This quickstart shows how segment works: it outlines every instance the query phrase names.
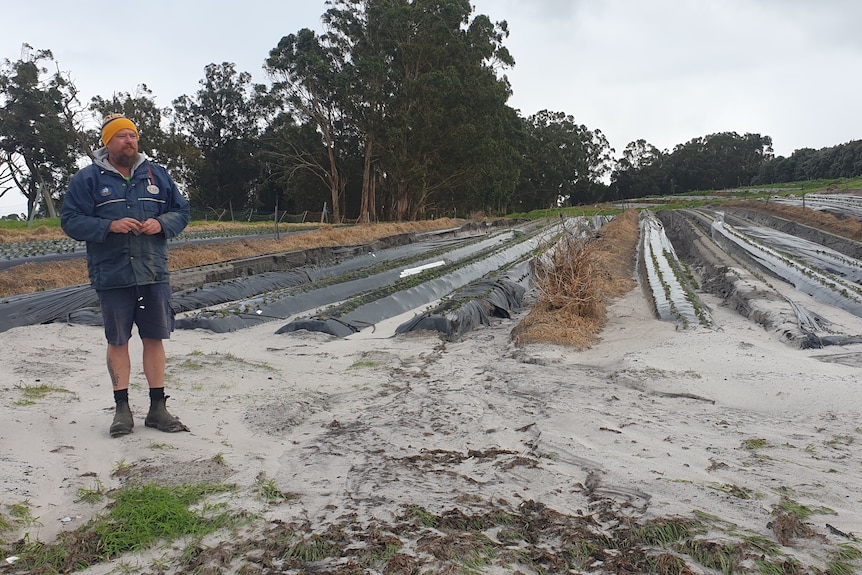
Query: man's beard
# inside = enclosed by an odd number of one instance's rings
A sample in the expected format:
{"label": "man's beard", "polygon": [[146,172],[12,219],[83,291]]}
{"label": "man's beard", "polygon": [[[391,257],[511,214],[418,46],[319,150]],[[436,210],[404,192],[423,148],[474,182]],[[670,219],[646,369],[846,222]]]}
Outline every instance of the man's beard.
{"label": "man's beard", "polygon": [[110,158],[114,163],[121,167],[128,168],[133,168],[140,154],[136,151],[131,151],[123,150],[122,152]]}

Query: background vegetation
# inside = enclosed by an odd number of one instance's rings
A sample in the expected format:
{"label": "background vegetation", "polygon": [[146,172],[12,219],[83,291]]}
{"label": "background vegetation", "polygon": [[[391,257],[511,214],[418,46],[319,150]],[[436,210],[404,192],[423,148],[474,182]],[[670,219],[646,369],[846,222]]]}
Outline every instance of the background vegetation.
{"label": "background vegetation", "polygon": [[512,91],[505,72],[516,64],[505,46],[508,25],[475,13],[468,0],[333,0],[323,16],[324,33],[304,29],[285,35],[264,59],[270,85],[253,84],[250,75],[229,62],[207,64],[198,92],[180,97],[161,109],[145,84],[136,90],[81,102],[70,72],[60,71],[50,50],[29,48],[17,61],[6,59],[0,66],[0,194],[22,194],[28,200],[28,217],[57,215],[68,179],[99,145],[98,124],[104,114],[119,111],[134,119],[140,129],[142,150],[154,160],[167,166],[191,200],[197,219],[220,220],[251,217],[252,211],[320,214],[328,221],[401,221],[437,217],[463,217],[473,213],[504,214],[656,195],[817,178],[853,177],[862,174],[862,143],[855,141],[829,148],[796,150],[789,158],[774,157],[770,136],[729,132],[706,135],[663,151],[642,140],[629,143],[618,158],[600,130],[578,123],[574,115],[548,109],[526,118],[507,104]]}

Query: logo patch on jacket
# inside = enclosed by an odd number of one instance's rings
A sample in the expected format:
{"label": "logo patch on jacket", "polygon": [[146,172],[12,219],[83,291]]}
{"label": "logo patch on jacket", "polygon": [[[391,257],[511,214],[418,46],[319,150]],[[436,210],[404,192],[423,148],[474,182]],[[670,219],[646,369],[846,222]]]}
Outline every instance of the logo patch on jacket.
{"label": "logo patch on jacket", "polygon": [[112,190],[110,187],[106,186],[99,191],[99,193],[102,197],[106,197],[111,195],[112,194]]}

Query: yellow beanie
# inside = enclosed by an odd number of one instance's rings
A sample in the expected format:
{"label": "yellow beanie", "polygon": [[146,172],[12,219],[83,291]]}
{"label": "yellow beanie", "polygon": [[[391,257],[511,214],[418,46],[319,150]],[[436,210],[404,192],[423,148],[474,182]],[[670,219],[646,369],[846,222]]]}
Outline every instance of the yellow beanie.
{"label": "yellow beanie", "polygon": [[131,129],[138,135],[138,130],[134,123],[123,115],[121,114],[110,114],[104,118],[101,129],[101,138],[103,145],[107,145],[109,142],[117,132],[123,129]]}

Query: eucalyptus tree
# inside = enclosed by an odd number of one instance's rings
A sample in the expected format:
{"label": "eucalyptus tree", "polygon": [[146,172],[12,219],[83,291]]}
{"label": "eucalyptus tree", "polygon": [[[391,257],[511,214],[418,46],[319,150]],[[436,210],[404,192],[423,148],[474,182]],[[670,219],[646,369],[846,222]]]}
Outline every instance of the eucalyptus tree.
{"label": "eucalyptus tree", "polygon": [[568,199],[569,205],[581,205],[589,203],[605,201],[611,199],[609,188],[605,181],[612,172],[614,166],[613,149],[604,135],[599,129],[591,130],[582,125],[582,138],[581,142],[586,162],[585,171],[577,179],[574,186],[573,192]]}
{"label": "eucalyptus tree", "polygon": [[[73,83],[59,71],[50,50],[34,50],[28,45],[24,45],[22,58],[15,62],[5,59],[0,69],[0,179],[6,183],[0,190],[0,195],[16,188],[27,198],[28,218],[34,217],[40,200],[48,217],[57,217],[55,201],[60,195],[64,185],[76,168],[76,161],[81,145],[78,135],[77,117],[81,107],[77,99],[77,91]],[[49,71],[48,64],[53,64],[57,71]]]}
{"label": "eucalyptus tree", "polygon": [[610,169],[612,151],[604,135],[599,130],[591,131],[584,125],[577,123],[572,115],[544,110],[529,117],[527,123],[529,132],[526,156],[514,208],[520,211],[554,208],[564,203],[578,204],[593,200],[588,196]]}
{"label": "eucalyptus tree", "polygon": [[772,158],[772,142],[771,137],[748,133],[742,136],[734,132],[722,132],[695,138],[683,144],[678,144],[668,158],[668,173],[675,183],[668,192],[721,189],[743,185],[749,185],[759,171],[764,161]]}
{"label": "eucalyptus tree", "polygon": [[675,146],[672,152],[661,152],[642,140],[629,143],[612,176],[612,184],[621,199],[704,190],[712,190],[752,184],[763,169],[773,158],[772,141],[769,136],[748,133],[741,136],[733,132],[723,132],[694,138],[685,143]]}
{"label": "eucalyptus tree", "polygon": [[[298,125],[313,125],[320,141],[301,139],[302,147],[282,141],[283,160],[276,168],[279,172],[295,174],[297,169],[314,172],[327,183],[334,215],[339,218],[345,203],[345,189],[360,189],[357,211],[360,218],[413,219],[427,212],[483,207],[490,194],[492,204],[504,205],[513,190],[518,167],[510,160],[517,155],[507,139],[512,133],[511,110],[504,105],[510,94],[508,82],[497,77],[497,68],[514,64],[501,42],[507,34],[506,23],[493,24],[483,15],[470,20],[472,8],[466,0],[332,0],[323,18],[326,33],[319,36],[307,28],[283,38],[267,59],[266,67],[274,81],[273,89]],[[348,175],[361,156],[362,186],[350,186]]]}
{"label": "eucalyptus tree", "polygon": [[282,112],[267,127],[261,139],[262,148],[260,153],[266,175],[264,183],[259,189],[258,202],[267,205],[280,206],[280,210],[295,213],[306,211],[319,212],[322,206],[332,201],[330,171],[324,168],[330,159],[327,148],[322,145],[318,129],[312,122],[299,124],[291,114]]}
{"label": "eucalyptus tree", "polygon": [[627,199],[669,193],[665,162],[667,153],[660,150],[643,139],[639,139],[628,144],[624,150],[621,158],[617,161],[616,166],[611,176],[611,187],[614,191],[617,199]]}
{"label": "eucalyptus tree", "polygon": [[250,73],[236,71],[234,64],[225,62],[219,65],[213,63],[205,66],[205,77],[199,82],[200,88],[194,96],[181,96],[173,101],[174,112],[169,137],[183,137],[198,153],[187,149],[183,151],[186,161],[194,163],[189,167],[188,195],[195,204],[217,210],[245,207],[254,202],[255,188],[261,173],[257,142],[268,113],[267,92],[265,86],[252,84]]}
{"label": "eucalyptus tree", "polygon": [[281,99],[287,116],[281,123],[284,127],[293,124],[313,126],[318,136],[317,141],[310,141],[306,138],[286,144],[274,151],[283,159],[272,168],[281,174],[294,174],[297,169],[311,172],[327,184],[330,194],[329,200],[335,222],[341,219],[343,193],[347,183],[341,168],[341,157],[345,151],[341,145],[344,141],[343,133],[348,123],[344,115],[344,68],[349,55],[327,39],[306,28],[282,38],[266,60],[265,69],[273,80],[273,95]]}
{"label": "eucalyptus tree", "polygon": [[337,94],[337,99],[345,117],[350,119],[344,125],[350,125],[354,131],[362,158],[362,172],[358,213],[360,221],[377,220],[382,214],[378,214],[377,188],[381,175],[379,159],[381,150],[375,137],[384,121],[382,104],[384,95],[389,93],[390,80],[386,66],[387,56],[377,49],[375,38],[370,35],[366,16],[361,2],[341,1],[329,2],[330,7],[322,17],[326,32],[323,37],[339,57],[339,73],[341,90]]}
{"label": "eucalyptus tree", "polygon": [[852,178],[862,175],[862,140],[855,140],[843,144],[819,149],[805,148],[797,149],[789,157],[766,157],[755,179],[755,183],[767,183],[788,182],[813,179]]}
{"label": "eucalyptus tree", "polygon": [[748,184],[757,172],[765,154],[764,148],[768,147],[771,153],[771,140],[765,141],[761,136],[746,134],[743,138],[734,132],[724,132],[694,138],[683,144],[678,144],[668,158],[669,170],[676,183],[674,187],[684,191],[719,189]]}
{"label": "eucalyptus tree", "polygon": [[[459,207],[463,210],[483,208],[483,191],[489,188],[511,194],[517,172],[508,161],[512,154],[499,150],[507,142],[509,113],[506,102],[511,93],[507,79],[497,77],[497,70],[515,64],[502,42],[508,34],[506,22],[494,24],[483,14],[471,19],[472,8],[468,0],[335,0],[324,18],[339,46],[349,46],[351,57],[352,110],[363,113],[350,115],[357,121],[366,143],[365,179],[379,183],[376,201],[382,217],[398,220],[413,219],[428,212],[447,211]],[[488,174],[501,177],[489,185]],[[367,175],[373,168],[375,177]]]}

